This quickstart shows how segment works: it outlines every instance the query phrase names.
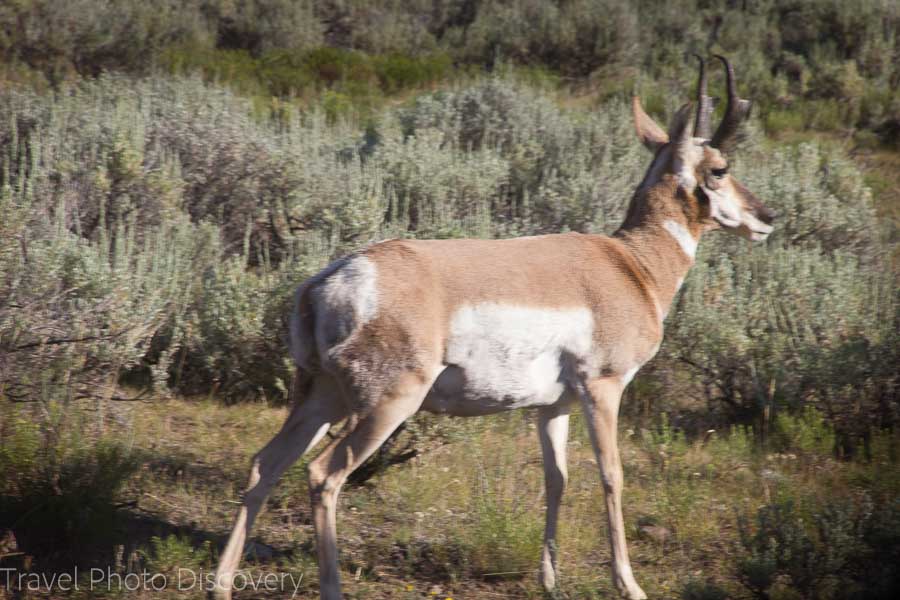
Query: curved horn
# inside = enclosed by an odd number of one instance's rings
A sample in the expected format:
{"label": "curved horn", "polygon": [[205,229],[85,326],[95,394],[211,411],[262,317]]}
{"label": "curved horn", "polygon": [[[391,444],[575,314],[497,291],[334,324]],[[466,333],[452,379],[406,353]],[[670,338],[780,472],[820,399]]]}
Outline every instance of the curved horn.
{"label": "curved horn", "polygon": [[727,102],[725,114],[711,141],[712,146],[721,149],[726,149],[733,144],[739,126],[749,113],[751,102],[738,97],[736,87],[733,68],[726,58],[720,55],[713,55],[723,63],[726,71],[727,95]]}
{"label": "curved horn", "polygon": [[693,135],[700,138],[707,139],[711,138],[710,123],[710,119],[714,106],[713,99],[707,95],[707,81],[704,58],[697,54],[692,54],[699,61],[699,74],[697,88],[697,108]]}

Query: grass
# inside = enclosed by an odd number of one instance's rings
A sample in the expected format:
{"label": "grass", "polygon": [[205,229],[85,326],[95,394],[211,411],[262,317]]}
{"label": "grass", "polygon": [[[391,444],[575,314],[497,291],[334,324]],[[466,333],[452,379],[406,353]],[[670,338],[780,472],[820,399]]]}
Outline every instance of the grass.
{"label": "grass", "polygon": [[[533,416],[526,412],[466,421],[469,425],[408,463],[393,468],[361,487],[348,487],[343,494],[339,514],[339,535],[345,592],[352,598],[542,598],[537,579],[544,509],[542,472]],[[622,427],[620,444],[626,473],[625,506],[630,549],[638,580],[651,597],[674,598],[724,591],[735,597],[748,597],[737,578],[735,562],[741,554],[737,515],[753,515],[763,506],[787,500],[809,515],[839,500],[897,498],[900,478],[895,460],[896,437],[876,436],[872,462],[837,462],[827,450],[828,428],[812,414],[785,425],[777,454],[760,450],[747,429],[708,433],[699,440],[688,440],[664,420],[646,429]],[[287,410],[257,404],[226,406],[207,400],[169,399],[143,403],[112,403],[105,409],[105,432],[82,433],[79,452],[108,453],[109,439],[129,440],[127,456],[136,463],[110,505],[117,508],[115,529],[137,540],[116,562],[172,575],[179,569],[212,570],[239,501],[250,457],[278,428]],[[559,539],[563,598],[597,598],[612,595],[603,503],[597,465],[577,413],[569,446],[570,483],[564,499]],[[244,562],[249,574],[258,577],[290,573],[299,581],[298,597],[316,597],[316,572],[303,464],[291,469],[272,496],[254,531],[256,559]],[[111,533],[96,544],[116,555],[117,537]],[[667,529],[670,536],[662,541],[647,534],[649,524]],[[46,557],[35,553],[32,568],[53,568]],[[95,414],[82,404],[68,407],[74,416]],[[169,590],[164,597],[193,597],[192,593]],[[29,554],[28,538],[19,535],[23,554]],[[6,410],[5,416],[24,416],[24,409]],[[28,441],[25,433],[7,439]]]}
{"label": "grass", "polygon": [[368,54],[347,49],[324,47],[308,50],[273,49],[255,57],[246,50],[227,50],[188,46],[170,46],[160,53],[159,63],[163,72],[174,74],[200,73],[208,81],[226,83],[240,93],[253,98],[263,113],[270,109],[273,103],[296,101],[305,106],[316,104],[323,106],[332,120],[352,114],[368,119],[389,99],[460,78],[448,55],[441,53],[412,56],[397,54]]}

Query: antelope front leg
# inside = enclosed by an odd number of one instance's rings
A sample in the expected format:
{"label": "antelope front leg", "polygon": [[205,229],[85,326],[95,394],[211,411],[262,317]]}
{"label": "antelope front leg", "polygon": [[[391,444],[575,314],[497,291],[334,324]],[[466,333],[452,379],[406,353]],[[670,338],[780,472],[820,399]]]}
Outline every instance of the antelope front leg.
{"label": "antelope front leg", "polygon": [[545,530],[540,575],[540,580],[544,588],[549,592],[555,588],[558,576],[556,534],[560,505],[567,479],[566,448],[569,420],[569,408],[552,406],[540,410],[538,427],[543,457],[547,506]]}
{"label": "antelope front leg", "polygon": [[646,595],[634,579],[627,550],[622,505],[623,473],[617,443],[617,420],[620,401],[624,385],[620,379],[604,378],[587,382],[581,394],[588,428],[600,468],[607,509],[609,539],[612,553],[612,569],[615,585],[622,595],[631,600],[646,599]]}

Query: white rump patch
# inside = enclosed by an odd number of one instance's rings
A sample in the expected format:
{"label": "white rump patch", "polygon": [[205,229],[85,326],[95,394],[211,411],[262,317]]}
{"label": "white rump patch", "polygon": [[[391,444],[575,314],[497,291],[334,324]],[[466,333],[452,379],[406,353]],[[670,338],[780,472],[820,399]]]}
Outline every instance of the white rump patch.
{"label": "white rump patch", "polygon": [[463,306],[452,315],[445,362],[462,370],[462,376],[453,389],[442,389],[439,382],[435,391],[451,404],[461,403],[458,407],[447,406],[447,412],[465,411],[465,405],[479,403],[479,408],[469,408],[484,413],[527,406],[551,404],[557,401],[565,390],[564,371],[568,357],[588,358],[593,344],[593,316],[589,308],[558,309],[525,307],[487,303]]}
{"label": "white rump patch", "polygon": [[678,243],[682,250],[689,258],[693,259],[696,253],[698,242],[691,234],[685,226],[673,220],[664,221],[663,226],[672,236]]}
{"label": "white rump patch", "polygon": [[306,339],[300,310],[303,296],[310,287],[317,285],[327,278],[348,261],[345,257],[331,263],[316,274],[297,286],[294,295],[293,309],[290,315],[289,324],[289,342],[290,350],[296,365],[306,367],[308,363],[312,349],[313,339]]}
{"label": "white rump patch", "polygon": [[377,271],[375,263],[365,256],[354,256],[342,262],[329,273],[325,273],[320,286],[313,290],[315,306],[315,335],[320,355],[326,354],[329,348],[349,337],[355,330],[375,317],[378,311]]}
{"label": "white rump patch", "polygon": [[331,275],[323,287],[322,298],[328,305],[338,305],[346,303],[352,305],[358,325],[368,322],[376,315],[378,308],[378,301],[376,285],[377,281],[377,273],[375,263],[365,256],[357,256],[352,258],[344,265]]}

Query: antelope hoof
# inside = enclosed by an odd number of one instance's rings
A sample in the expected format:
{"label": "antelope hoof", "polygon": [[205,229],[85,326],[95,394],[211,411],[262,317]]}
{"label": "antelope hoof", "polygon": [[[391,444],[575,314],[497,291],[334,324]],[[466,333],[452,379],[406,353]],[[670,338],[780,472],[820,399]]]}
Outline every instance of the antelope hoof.
{"label": "antelope hoof", "polygon": [[555,590],[557,581],[556,570],[549,550],[545,548],[543,553],[539,575],[539,580],[542,586],[547,593],[551,593]]}
{"label": "antelope hoof", "polygon": [[223,586],[219,585],[218,581],[213,588],[206,593],[207,600],[232,600],[232,590]]}
{"label": "antelope hoof", "polygon": [[621,595],[628,600],[646,600],[647,596],[643,590],[635,582],[630,585],[624,586],[620,588]]}
{"label": "antelope hoof", "polygon": [[556,587],[556,577],[554,572],[551,567],[551,569],[541,569],[539,580],[544,590],[548,593],[550,593],[554,591]]}

